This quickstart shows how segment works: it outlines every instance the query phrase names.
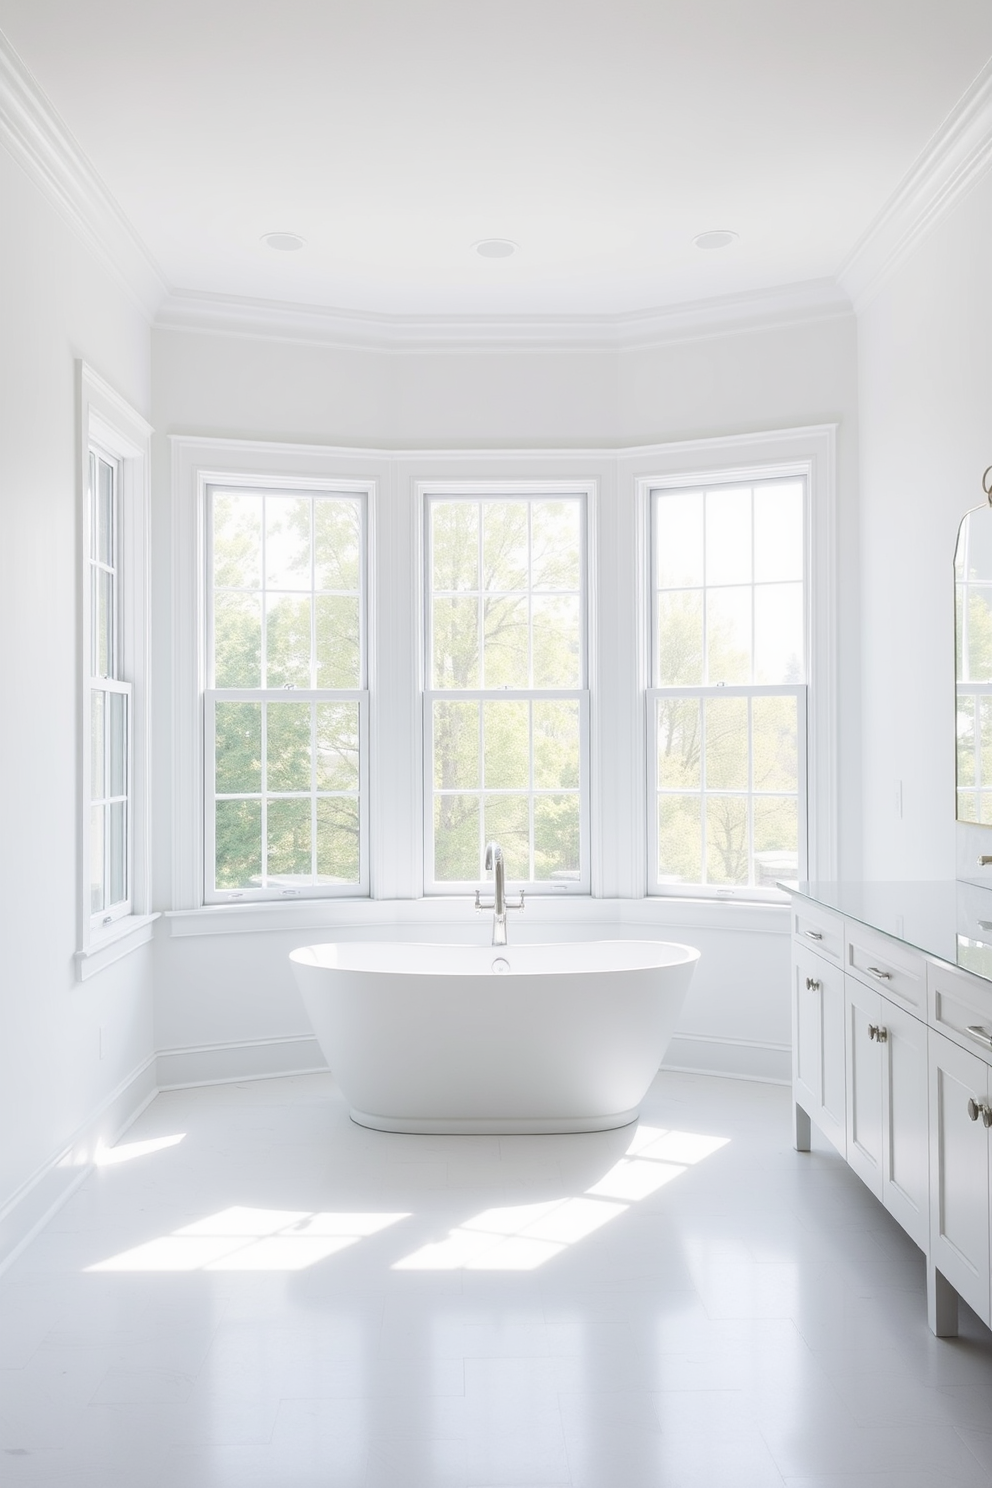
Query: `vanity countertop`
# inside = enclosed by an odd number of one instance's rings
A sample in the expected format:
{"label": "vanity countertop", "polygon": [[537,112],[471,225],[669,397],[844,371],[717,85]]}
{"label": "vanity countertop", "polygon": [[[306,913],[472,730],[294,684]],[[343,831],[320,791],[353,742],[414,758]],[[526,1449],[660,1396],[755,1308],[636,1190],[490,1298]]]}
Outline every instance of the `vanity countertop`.
{"label": "vanity countertop", "polygon": [[874,881],[782,881],[780,887],[845,917],[880,931],[932,957],[992,981],[992,888],[957,880],[873,882]]}

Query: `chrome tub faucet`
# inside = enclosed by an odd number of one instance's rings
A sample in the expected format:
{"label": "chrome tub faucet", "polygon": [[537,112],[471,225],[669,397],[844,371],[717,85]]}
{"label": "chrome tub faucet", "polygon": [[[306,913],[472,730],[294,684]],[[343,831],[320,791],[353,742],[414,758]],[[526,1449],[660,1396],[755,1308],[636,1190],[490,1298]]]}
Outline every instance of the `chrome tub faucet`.
{"label": "chrome tub faucet", "polygon": [[511,910],[524,910],[524,891],[520,890],[518,903],[507,905],[505,890],[505,867],[502,849],[496,841],[491,841],[486,845],[484,865],[487,871],[492,870],[494,874],[494,901],[490,904],[481,902],[481,890],[476,889],[475,908],[480,911],[492,909],[494,913],[492,946],[505,946],[507,942],[507,913]]}

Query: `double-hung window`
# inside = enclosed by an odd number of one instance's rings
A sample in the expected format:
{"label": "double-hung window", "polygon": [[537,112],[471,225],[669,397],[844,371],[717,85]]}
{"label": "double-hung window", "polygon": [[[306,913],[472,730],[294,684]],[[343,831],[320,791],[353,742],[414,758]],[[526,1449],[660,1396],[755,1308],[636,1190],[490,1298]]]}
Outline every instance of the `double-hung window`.
{"label": "double-hung window", "polygon": [[649,750],[652,808],[649,814],[650,878],[652,891],[757,894],[773,890],[777,879],[806,876],[806,729],[807,723],[806,482],[800,477],[694,488],[657,489],[651,493],[653,633],[652,654],[653,686],[649,692]]}
{"label": "double-hung window", "polygon": [[366,894],[369,882],[367,832],[368,709],[365,630],[366,517],[364,495],[344,490],[217,485],[207,488],[208,584],[205,715],[205,897],[208,902]]}
{"label": "double-hung window", "polygon": [[124,677],[121,479],[121,461],[93,444],[87,451],[86,502],[88,597],[89,785],[89,911],[91,929],[99,931],[131,913],[132,878],[131,841],[132,686]]}
{"label": "double-hung window", "polygon": [[431,494],[426,502],[427,635],[425,721],[425,882],[428,892],[467,892],[483,878],[485,843],[496,839],[503,849],[508,881],[544,892],[589,890],[588,795],[588,706],[586,650],[585,501],[583,495],[503,492],[496,494]]}

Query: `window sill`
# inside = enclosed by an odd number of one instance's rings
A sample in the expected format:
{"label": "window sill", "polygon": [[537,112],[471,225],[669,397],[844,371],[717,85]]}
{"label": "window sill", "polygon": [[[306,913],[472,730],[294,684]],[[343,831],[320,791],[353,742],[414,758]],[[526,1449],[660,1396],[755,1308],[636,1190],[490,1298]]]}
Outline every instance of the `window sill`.
{"label": "window sill", "polygon": [[76,976],[78,981],[85,981],[152,939],[154,921],[160,917],[159,911],[142,915],[131,915],[116,922],[85,948],[75,952]]}
{"label": "window sill", "polygon": [[[339,931],[362,931],[373,937],[385,930],[409,930],[412,936],[473,942],[482,937],[492,913],[476,914],[471,897],[456,896],[390,900],[327,900],[272,904],[219,905],[164,913],[171,939],[245,933],[314,931],[325,939]],[[511,916],[511,933],[528,942],[562,935],[566,938],[635,938],[639,929],[653,939],[659,930],[675,932],[694,929],[789,934],[789,903],[653,896],[637,899],[604,899],[572,895],[528,898],[524,915]]]}

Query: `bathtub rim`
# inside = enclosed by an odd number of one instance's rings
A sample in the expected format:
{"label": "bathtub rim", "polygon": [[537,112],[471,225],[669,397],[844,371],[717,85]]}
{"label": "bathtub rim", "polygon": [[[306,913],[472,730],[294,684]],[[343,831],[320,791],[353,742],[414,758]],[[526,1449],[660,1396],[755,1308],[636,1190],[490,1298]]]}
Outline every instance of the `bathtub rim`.
{"label": "bathtub rim", "polygon": [[350,1106],[349,1115],[352,1122],[367,1129],[390,1133],[429,1135],[570,1135],[619,1129],[635,1123],[640,1115],[640,1104],[632,1109],[610,1115],[567,1118],[547,1117],[539,1118],[517,1117],[461,1118],[408,1118],[371,1114]]}

